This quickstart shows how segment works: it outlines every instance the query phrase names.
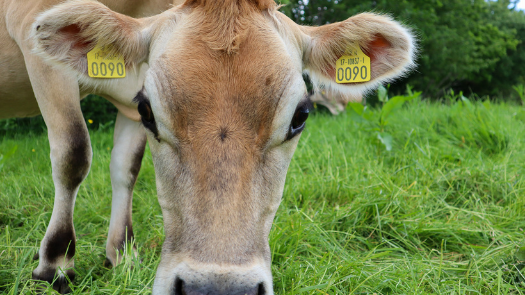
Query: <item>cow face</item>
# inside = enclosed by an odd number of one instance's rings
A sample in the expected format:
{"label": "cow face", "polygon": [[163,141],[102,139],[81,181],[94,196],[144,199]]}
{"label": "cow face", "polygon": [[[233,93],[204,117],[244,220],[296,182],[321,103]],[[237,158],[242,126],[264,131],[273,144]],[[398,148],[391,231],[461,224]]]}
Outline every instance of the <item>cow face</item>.
{"label": "cow face", "polygon": [[[387,17],[370,14],[358,15],[343,22],[315,28],[299,26],[277,11],[273,0],[249,1],[188,1],[183,5],[152,18],[137,20],[115,13],[97,2],[76,0],[60,5],[44,13],[35,23],[34,34],[37,52],[75,72],[78,76],[82,87],[110,96],[122,103],[136,108],[146,129],[155,167],[158,197],[163,213],[166,236],[153,290],[153,294],[273,294],[272,287],[268,237],[272,222],[281,199],[287,169],[308,116],[309,106],[303,72],[308,72],[315,83],[345,94],[358,95],[382,82],[401,75],[412,65],[413,41],[407,30]],[[118,81],[106,80],[102,81],[87,77],[86,53],[97,44],[112,44],[117,52],[125,57],[130,77]],[[371,81],[347,85],[335,84],[335,62],[347,49],[361,47],[371,59]],[[135,95],[119,95],[138,83],[142,89]]]}

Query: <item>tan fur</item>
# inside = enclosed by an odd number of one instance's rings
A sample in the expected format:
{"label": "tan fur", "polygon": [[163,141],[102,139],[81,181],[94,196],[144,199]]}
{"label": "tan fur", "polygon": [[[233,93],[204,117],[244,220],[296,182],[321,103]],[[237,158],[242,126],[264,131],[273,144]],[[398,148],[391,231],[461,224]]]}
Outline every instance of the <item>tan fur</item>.
{"label": "tan fur", "polygon": [[[268,204],[257,204],[260,196],[250,193],[258,168],[264,163],[266,146],[272,132],[271,127],[277,105],[289,80],[288,73],[292,71],[291,65],[283,62],[277,64],[271,59],[260,59],[265,56],[271,56],[282,61],[280,52],[285,50],[275,36],[267,35],[263,28],[264,18],[258,14],[253,14],[246,28],[247,36],[236,54],[232,55],[222,51],[218,52],[196,34],[187,34],[182,30],[178,33],[185,36],[184,46],[177,46],[178,41],[170,45],[161,59],[152,65],[157,80],[162,82],[162,104],[167,113],[166,122],[175,133],[179,143],[180,156],[191,178],[180,182],[190,181],[195,197],[186,205],[182,205],[188,216],[196,220],[176,233],[181,239],[175,244],[181,244],[173,251],[181,251],[202,262],[245,263],[264,253],[263,222],[253,222],[261,207]],[[166,65],[176,65],[184,70],[172,76]],[[200,23],[199,16],[194,15],[190,22]],[[236,228],[235,232],[217,230],[230,227]],[[197,77],[200,83],[188,83]],[[241,249],[250,253],[239,255]],[[230,245],[232,240],[236,241],[234,246]],[[181,201],[185,200],[186,196],[181,196]],[[193,235],[198,230],[199,236]]]}
{"label": "tan fur", "polygon": [[133,67],[137,63],[144,60],[148,49],[147,44],[143,42],[140,29],[142,24],[134,19],[107,9],[105,6],[95,1],[73,0],[57,6],[40,15],[33,26],[33,30],[35,42],[35,53],[51,56],[55,61],[69,64],[77,71],[87,74],[87,65],[86,54],[98,44],[102,46],[114,44],[114,50],[123,55],[128,67]]}
{"label": "tan fur", "polygon": [[[368,89],[403,73],[413,65],[414,44],[410,32],[388,17],[371,14],[362,14],[340,23],[315,28],[299,26],[277,11],[275,3],[269,0],[190,0],[159,15],[144,19],[134,19],[114,12],[100,4],[89,0],[72,0],[56,6],[41,14],[33,26],[32,40],[37,48],[30,51],[56,65],[55,71],[65,71],[80,82],[82,88],[108,94],[119,104],[133,108],[138,102],[150,104],[145,110],[152,110],[145,125],[155,166],[158,197],[163,213],[166,236],[152,294],[187,293],[255,294],[262,287],[268,295],[273,295],[268,237],[272,222],[282,196],[286,172],[300,136],[290,137],[290,125],[295,112],[307,95],[302,73],[310,72],[317,87],[338,91],[344,104],[348,97],[358,97]],[[85,53],[96,44],[112,44],[127,60],[131,77],[117,81],[102,81],[87,77],[85,67]],[[372,81],[353,85],[336,85],[332,73],[335,62],[349,46],[360,46],[372,58]],[[134,175],[123,174],[113,167],[114,179],[134,179]],[[114,207],[130,207],[130,198],[114,201]],[[142,91],[133,102],[130,91]],[[128,134],[121,140],[136,141]],[[116,156],[127,143],[118,145]],[[137,130],[130,122],[128,130]],[[108,241],[110,251],[115,242]],[[120,228],[111,232],[124,232]]]}
{"label": "tan fur", "polygon": [[[30,38],[31,34],[35,33],[32,26],[37,16],[46,10],[65,1],[59,0],[38,0],[32,1],[0,0],[0,66],[4,71],[0,78],[0,101],[3,106],[0,110],[0,118],[21,117],[34,116],[40,114],[40,110],[36,101],[27,72],[22,51],[33,51],[34,44]],[[183,0],[101,0],[115,11],[135,17],[143,17],[162,12],[170,7],[182,4]],[[135,115],[127,109],[122,104],[118,109],[122,109],[132,117]],[[79,68],[85,68],[85,64],[79,63]],[[93,11],[88,11],[87,15],[93,16]]]}
{"label": "tan fur", "polygon": [[[214,50],[221,50],[231,54],[237,51],[246,34],[247,23],[250,19],[249,15],[258,11],[267,10],[275,10],[276,6],[274,0],[246,1],[229,0],[223,1],[197,0],[187,0],[183,6],[194,8],[192,13],[197,13],[203,15],[206,19],[197,26],[195,33],[203,36],[203,40]],[[212,18],[214,22],[207,21]]]}
{"label": "tan fur", "polygon": [[[286,33],[297,45],[303,54],[304,70],[310,77],[315,87],[319,87],[337,92],[343,95],[359,96],[373,89],[382,83],[388,82],[395,78],[403,75],[415,67],[414,61],[417,49],[414,37],[409,29],[394,21],[388,16],[369,13],[363,13],[352,17],[344,21],[319,27],[297,26],[283,14],[276,13],[276,21],[292,29]],[[335,63],[344,53],[348,49],[354,48],[360,46],[366,54],[371,57],[371,81],[362,83],[342,84],[335,83]]]}
{"label": "tan fur", "polygon": [[[387,16],[368,13],[363,13],[345,21],[316,28],[308,27],[303,27],[302,30],[313,38],[310,46],[306,48],[304,61],[308,70],[314,73],[314,77],[324,76],[318,80],[328,79],[332,81],[335,80],[335,63],[345,52],[349,48],[360,46],[371,59],[371,82],[365,82],[361,85],[367,87],[375,87],[379,81],[383,82],[400,75],[414,67],[415,48],[413,38],[409,30],[400,25]],[[374,46],[374,41],[378,41],[386,46]],[[338,86],[332,82],[327,87]],[[336,88],[343,92],[340,87]]]}

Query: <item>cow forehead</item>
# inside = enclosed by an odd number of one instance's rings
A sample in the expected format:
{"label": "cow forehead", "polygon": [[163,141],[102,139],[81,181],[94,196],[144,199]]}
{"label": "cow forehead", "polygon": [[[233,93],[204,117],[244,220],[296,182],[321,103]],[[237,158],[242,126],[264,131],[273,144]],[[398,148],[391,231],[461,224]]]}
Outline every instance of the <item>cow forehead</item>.
{"label": "cow forehead", "polygon": [[244,25],[242,32],[235,36],[236,47],[235,52],[214,48],[215,43],[210,41],[209,34],[203,33],[198,25],[183,24],[172,33],[169,41],[163,41],[162,53],[157,53],[157,58],[151,62],[151,70],[153,74],[159,98],[164,107],[169,110],[169,117],[176,118],[175,123],[179,125],[206,121],[215,120],[214,124],[223,124],[241,121],[251,129],[258,129],[262,124],[269,127],[277,109],[291,82],[301,75],[280,36],[272,29],[271,24],[259,20]]}

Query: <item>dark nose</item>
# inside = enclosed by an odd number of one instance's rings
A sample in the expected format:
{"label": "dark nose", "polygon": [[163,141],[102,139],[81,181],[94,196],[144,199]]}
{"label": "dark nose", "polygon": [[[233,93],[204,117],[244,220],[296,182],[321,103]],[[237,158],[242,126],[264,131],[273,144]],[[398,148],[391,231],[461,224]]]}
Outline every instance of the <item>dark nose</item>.
{"label": "dark nose", "polygon": [[175,286],[175,295],[266,295],[265,289],[263,284],[261,283],[254,287],[250,288],[244,288],[246,287],[236,289],[234,288],[230,288],[224,291],[220,291],[215,288],[211,286],[192,286],[186,285],[182,279],[177,278]]}

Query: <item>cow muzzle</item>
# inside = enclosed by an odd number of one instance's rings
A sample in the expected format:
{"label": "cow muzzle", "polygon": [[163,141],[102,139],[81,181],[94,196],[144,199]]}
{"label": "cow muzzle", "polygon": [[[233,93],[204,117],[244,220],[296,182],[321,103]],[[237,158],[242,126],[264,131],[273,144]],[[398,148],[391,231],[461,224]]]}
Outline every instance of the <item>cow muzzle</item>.
{"label": "cow muzzle", "polygon": [[191,264],[184,262],[180,263],[174,268],[163,267],[162,262],[158,269],[153,289],[153,294],[188,295],[272,295],[273,293],[271,273],[270,268],[265,265],[267,263],[252,265],[248,267],[244,266],[232,266],[201,264]]}
{"label": "cow muzzle", "polygon": [[185,282],[181,279],[177,279],[175,286],[175,295],[263,295],[267,294],[263,283],[260,283],[256,286],[252,288],[247,289],[243,287],[237,288],[230,288],[230,290],[220,292],[219,287],[209,286],[187,286]]}

